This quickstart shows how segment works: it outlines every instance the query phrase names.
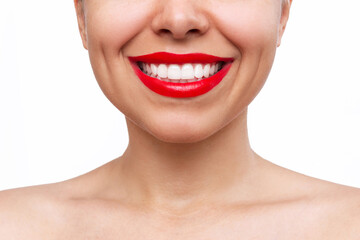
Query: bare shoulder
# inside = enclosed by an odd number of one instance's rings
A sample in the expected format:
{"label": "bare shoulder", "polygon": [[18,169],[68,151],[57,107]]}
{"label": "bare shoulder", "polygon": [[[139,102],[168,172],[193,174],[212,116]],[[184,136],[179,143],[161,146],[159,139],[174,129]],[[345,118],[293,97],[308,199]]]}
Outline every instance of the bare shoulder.
{"label": "bare shoulder", "polygon": [[36,186],[26,187],[8,190],[0,191],[0,236],[4,237],[4,239],[35,239],[39,236],[47,236],[51,237],[59,224],[63,214],[61,210],[63,206],[61,203],[62,195],[60,184],[48,184]]}
{"label": "bare shoulder", "polygon": [[324,183],[326,191],[322,194],[320,194],[320,199],[324,204],[324,208],[327,209],[327,224],[332,233],[335,239],[343,239],[356,240],[360,239],[360,189],[356,188],[333,183]]}
{"label": "bare shoulder", "polygon": [[0,238],[17,240],[18,239],[67,239],[69,232],[77,229],[76,225],[81,223],[80,218],[88,212],[79,207],[79,202],[83,202],[94,198],[96,194],[96,189],[101,189],[100,176],[104,175],[100,169],[88,173],[65,181],[49,184],[40,185],[0,191]]}
{"label": "bare shoulder", "polygon": [[266,171],[272,175],[266,175],[268,180],[266,187],[275,189],[274,195],[281,196],[281,199],[288,199],[295,204],[290,206],[296,206],[297,211],[294,215],[294,220],[303,226],[311,222],[308,230],[321,235],[322,239],[337,239],[360,240],[360,188],[347,186],[316,178],[302,174],[269,162],[265,162]]}
{"label": "bare shoulder", "polygon": [[360,188],[343,185],[296,173],[289,173],[294,176],[289,178],[289,183],[292,187],[296,186],[296,191],[305,197],[304,205],[307,206],[303,208],[308,210],[308,214],[316,219],[319,224],[318,229],[322,231],[324,239],[337,239],[360,240]]}
{"label": "bare shoulder", "polygon": [[355,240],[360,240],[360,189],[352,187],[321,180],[315,179],[312,181],[313,187],[306,201],[304,201],[303,210],[306,211],[305,215],[312,223],[313,227],[311,228],[313,233],[320,239],[336,240],[340,239]]}

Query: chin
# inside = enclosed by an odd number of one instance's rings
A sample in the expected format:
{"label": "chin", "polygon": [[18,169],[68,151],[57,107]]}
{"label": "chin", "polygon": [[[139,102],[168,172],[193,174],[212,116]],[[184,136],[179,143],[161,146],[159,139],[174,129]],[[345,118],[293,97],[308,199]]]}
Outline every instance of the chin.
{"label": "chin", "polygon": [[164,118],[158,118],[157,120],[150,122],[148,126],[146,127],[146,131],[159,140],[164,142],[171,143],[195,143],[204,140],[212,135],[216,131],[213,125],[215,123],[208,123],[205,121],[190,121],[190,118],[186,121],[178,117],[178,119],[164,121]]}
{"label": "chin", "polygon": [[183,144],[200,142],[200,141],[204,140],[209,137],[209,134],[200,134],[196,132],[191,131],[189,132],[179,131],[175,131],[171,133],[165,132],[152,132],[151,134],[159,140],[163,142],[172,143]]}

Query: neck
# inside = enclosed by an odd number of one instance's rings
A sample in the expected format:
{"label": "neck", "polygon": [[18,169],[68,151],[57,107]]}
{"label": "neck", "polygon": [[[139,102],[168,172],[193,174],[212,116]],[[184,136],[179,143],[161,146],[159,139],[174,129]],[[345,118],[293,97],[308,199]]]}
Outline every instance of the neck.
{"label": "neck", "polygon": [[245,178],[248,174],[255,161],[255,154],[250,147],[247,130],[247,112],[246,110],[229,124],[208,138],[196,143],[172,143],[162,142],[127,119],[129,135],[129,146],[118,162],[121,168],[122,182],[132,191],[127,191],[129,195],[140,197],[144,201],[152,205],[163,206],[170,203],[180,207],[192,203],[198,203],[207,200],[215,201],[219,198],[224,198],[228,192],[238,186],[240,182],[246,182]]}

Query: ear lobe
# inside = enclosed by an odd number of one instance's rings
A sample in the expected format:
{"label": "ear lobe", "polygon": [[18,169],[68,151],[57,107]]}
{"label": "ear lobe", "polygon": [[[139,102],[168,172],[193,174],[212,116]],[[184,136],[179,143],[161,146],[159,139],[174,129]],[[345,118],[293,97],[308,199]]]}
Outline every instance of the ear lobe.
{"label": "ear lobe", "polygon": [[74,0],[74,3],[76,11],[78,26],[82,41],[83,45],[85,49],[88,49],[87,44],[87,37],[85,20],[85,16],[84,11],[83,4],[82,0]]}
{"label": "ear lobe", "polygon": [[278,48],[281,44],[281,41],[284,33],[289,16],[291,4],[292,4],[292,0],[284,0],[282,4],[281,13],[280,23],[279,28],[278,37],[277,46]]}

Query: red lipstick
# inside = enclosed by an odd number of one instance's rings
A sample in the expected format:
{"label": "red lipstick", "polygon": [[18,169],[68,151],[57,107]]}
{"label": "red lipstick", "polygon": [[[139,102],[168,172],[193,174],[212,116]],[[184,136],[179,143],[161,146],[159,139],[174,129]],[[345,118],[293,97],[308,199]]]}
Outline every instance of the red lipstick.
{"label": "red lipstick", "polygon": [[[151,90],[161,95],[169,97],[180,98],[195,97],[204,94],[208,92],[221,82],[221,81],[226,75],[230,69],[232,64],[233,58],[223,58],[211,55],[199,53],[183,54],[178,54],[163,52],[159,52],[140,56],[134,56],[128,57],[136,74],[143,83],[146,86]],[[218,72],[211,76],[197,81],[184,83],[170,82],[159,79],[148,75],[141,70],[139,66],[140,61],[141,63],[156,64],[182,64],[191,63],[208,64],[221,63],[222,67]]]}

